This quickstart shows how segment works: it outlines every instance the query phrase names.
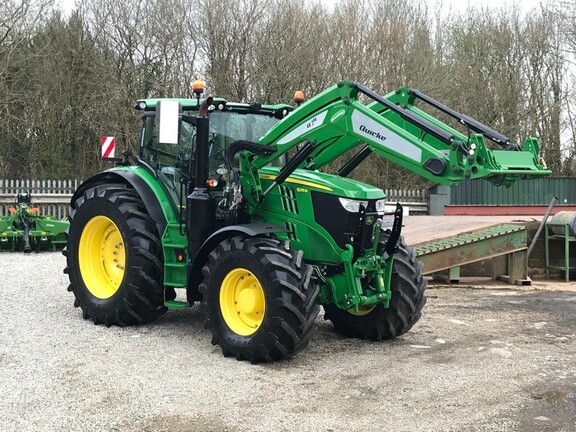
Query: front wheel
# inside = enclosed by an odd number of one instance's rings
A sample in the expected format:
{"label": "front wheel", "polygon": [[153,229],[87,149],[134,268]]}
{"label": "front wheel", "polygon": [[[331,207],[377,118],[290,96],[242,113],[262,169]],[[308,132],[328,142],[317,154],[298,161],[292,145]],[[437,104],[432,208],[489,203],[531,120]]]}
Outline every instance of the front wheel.
{"label": "front wheel", "polygon": [[[391,299],[388,309],[381,304],[369,307],[361,307],[359,311],[339,309],[335,304],[324,304],[325,314],[325,319],[332,322],[337,332],[345,336],[363,339],[375,340],[392,339],[409,331],[419,319],[426,300],[424,293],[427,284],[422,274],[422,264],[417,260],[413,249],[405,244],[402,237],[398,244],[398,251],[394,256],[391,283]],[[382,234],[379,246],[379,252],[382,252],[389,236]],[[365,283],[371,283],[368,279]]]}
{"label": "front wheel", "polygon": [[226,357],[233,356],[240,360],[248,360],[253,363],[274,361],[289,358],[306,347],[315,328],[315,321],[320,308],[315,302],[319,287],[309,283],[310,275],[309,267],[301,261],[301,254],[293,251],[288,246],[270,238],[248,238],[240,236],[224,241],[210,254],[208,262],[203,269],[204,279],[200,287],[206,312],[206,327],[212,332],[212,345],[219,345]]}

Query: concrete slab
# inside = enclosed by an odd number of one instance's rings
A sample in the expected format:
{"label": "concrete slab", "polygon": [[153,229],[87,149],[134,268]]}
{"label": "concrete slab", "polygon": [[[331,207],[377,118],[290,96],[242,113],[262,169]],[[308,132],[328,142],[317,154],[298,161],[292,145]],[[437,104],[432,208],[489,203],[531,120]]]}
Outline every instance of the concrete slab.
{"label": "concrete slab", "polygon": [[520,291],[561,291],[576,292],[576,281],[565,282],[564,280],[552,279],[546,279],[532,280],[532,284],[528,286],[524,286],[505,284],[500,281],[485,277],[460,277],[460,283],[456,285],[446,284],[428,277],[428,283],[427,290],[442,288],[463,288],[476,289],[497,290]]}
{"label": "concrete slab", "polygon": [[408,245],[415,245],[439,239],[496,225],[503,223],[513,223],[526,224],[532,222],[540,222],[543,216],[418,216],[414,216],[408,216],[404,218],[404,226],[402,233]]}

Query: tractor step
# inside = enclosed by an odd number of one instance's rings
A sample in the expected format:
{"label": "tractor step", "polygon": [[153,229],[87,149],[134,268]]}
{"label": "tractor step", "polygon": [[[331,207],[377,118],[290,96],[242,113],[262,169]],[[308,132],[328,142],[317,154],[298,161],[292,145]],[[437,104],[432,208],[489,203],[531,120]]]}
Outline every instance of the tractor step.
{"label": "tractor step", "polygon": [[184,301],[172,300],[168,300],[170,301],[165,301],[164,304],[167,308],[172,309],[179,309],[188,308],[189,306],[188,302]]}

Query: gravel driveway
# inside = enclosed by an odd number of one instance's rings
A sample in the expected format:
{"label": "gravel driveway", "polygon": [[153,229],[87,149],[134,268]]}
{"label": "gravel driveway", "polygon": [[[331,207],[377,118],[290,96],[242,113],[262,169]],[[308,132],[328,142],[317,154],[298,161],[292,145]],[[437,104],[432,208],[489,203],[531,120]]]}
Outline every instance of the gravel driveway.
{"label": "gravel driveway", "polygon": [[576,293],[560,291],[521,291],[453,288],[428,290],[428,302],[422,318],[410,333],[393,342],[375,343],[341,338],[319,317],[319,329],[306,350],[288,362],[257,366],[222,357],[219,349],[212,347],[198,307],[170,312],[149,326],[125,328],[106,328],[82,319],[80,310],[73,307],[73,295],[66,291],[67,279],[63,273],[64,257],[58,253],[31,254],[1,253],[0,262],[0,431],[173,431],[178,432],[301,431],[576,431]]}

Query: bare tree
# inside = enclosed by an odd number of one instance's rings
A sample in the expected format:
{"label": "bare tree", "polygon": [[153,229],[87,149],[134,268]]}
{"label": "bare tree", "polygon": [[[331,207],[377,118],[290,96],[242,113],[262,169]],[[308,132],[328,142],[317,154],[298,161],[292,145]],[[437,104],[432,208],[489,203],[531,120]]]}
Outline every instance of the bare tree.
{"label": "bare tree", "polygon": [[[543,6],[522,15],[514,6],[495,9],[470,7],[463,12],[430,10],[425,0],[341,0],[331,9],[318,0],[114,0],[78,0],[75,12],[67,19],[52,11],[51,0],[4,0],[0,10],[0,176],[87,176],[102,168],[98,155],[100,135],[114,134],[122,147],[137,147],[138,115],[131,109],[136,98],[189,95],[193,79],[205,79],[210,94],[236,101],[289,102],[294,90],[305,90],[310,97],[342,79],[359,81],[384,94],[400,86],[415,87],[505,133],[518,142],[531,133],[540,137],[547,161],[557,174],[575,174],[573,159],[576,154],[576,96],[572,66],[576,45],[576,0],[566,0],[555,6]],[[357,178],[388,187],[424,186],[419,178],[377,157],[370,157],[354,174]]]}

